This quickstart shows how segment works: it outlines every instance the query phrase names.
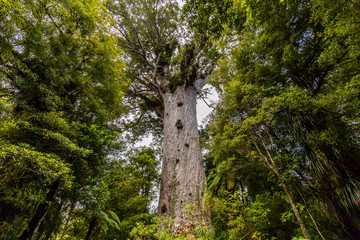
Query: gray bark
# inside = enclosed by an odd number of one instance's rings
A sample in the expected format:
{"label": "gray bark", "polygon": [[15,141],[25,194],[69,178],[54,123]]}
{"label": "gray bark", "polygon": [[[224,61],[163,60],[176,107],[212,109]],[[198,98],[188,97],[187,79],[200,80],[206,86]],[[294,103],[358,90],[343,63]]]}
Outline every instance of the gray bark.
{"label": "gray bark", "polygon": [[[163,158],[160,194],[158,212],[161,217],[170,218],[174,219],[173,230],[174,233],[181,233],[186,229],[192,228],[201,221],[209,224],[209,217],[207,213],[201,209],[201,204],[205,189],[205,174],[202,162],[201,152],[199,144],[199,136],[196,115],[196,104],[197,94],[194,86],[178,86],[174,93],[169,92],[163,93],[164,115],[164,135]],[[184,213],[186,206],[190,206],[193,211],[193,215]]]}

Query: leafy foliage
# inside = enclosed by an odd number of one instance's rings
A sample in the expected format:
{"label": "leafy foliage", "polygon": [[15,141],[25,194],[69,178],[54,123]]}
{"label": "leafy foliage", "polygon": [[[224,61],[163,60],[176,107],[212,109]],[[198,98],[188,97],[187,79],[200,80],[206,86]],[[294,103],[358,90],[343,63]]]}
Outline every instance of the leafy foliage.
{"label": "leafy foliage", "polygon": [[[22,237],[35,234],[43,217],[36,217],[46,214],[51,204],[55,205],[48,213],[58,214],[58,210],[68,199],[67,191],[81,192],[98,184],[98,177],[102,174],[106,156],[116,135],[107,128],[107,122],[119,116],[123,111],[121,100],[123,89],[127,84],[122,71],[123,65],[119,57],[120,50],[115,44],[114,38],[107,26],[111,20],[100,1],[2,1],[0,46],[1,52],[0,62],[2,118],[0,138],[1,146],[0,150],[2,179],[0,191],[1,200],[2,223],[1,238],[12,239],[23,232]],[[39,237],[53,231],[39,228]],[[60,222],[49,214],[49,219]],[[55,200],[56,195],[61,198]]]}
{"label": "leafy foliage", "polygon": [[[142,222],[147,225],[152,223],[154,217],[151,212],[153,211],[151,206],[155,196],[155,188],[158,183],[159,176],[158,171],[158,160],[156,160],[154,151],[148,148],[130,154],[122,161],[110,163],[107,168],[107,173],[103,180],[105,184],[101,191],[106,192],[106,197],[102,203],[96,202],[99,209],[95,209],[80,208],[76,209],[72,218],[64,239],[72,239],[72,237],[83,238],[89,234],[91,227],[92,238],[109,239],[128,239],[130,233],[137,223]],[[95,219],[93,227],[91,222]]]}
{"label": "leafy foliage", "polygon": [[[230,18],[223,18],[223,34],[218,43],[225,53],[212,80],[222,94],[222,98],[208,127],[210,152],[208,157],[210,180],[210,190],[220,196],[224,190],[234,191],[239,189],[247,192],[249,202],[253,207],[257,200],[256,196],[261,190],[274,194],[274,187],[270,183],[281,186],[288,199],[292,198],[294,214],[296,208],[306,225],[315,228],[308,231],[314,236],[320,236],[326,225],[319,228],[317,222],[330,222],[329,215],[334,216],[338,221],[332,233],[328,232],[327,239],[333,237],[355,239],[358,234],[359,226],[354,217],[358,215],[358,175],[357,170],[359,149],[358,138],[358,120],[353,117],[359,112],[352,107],[352,113],[346,111],[346,106],[351,106],[359,100],[344,97],[357,89],[354,79],[358,79],[357,62],[353,57],[350,50],[358,46],[357,40],[352,40],[355,15],[350,14],[355,4],[338,1],[327,3],[323,1],[270,1],[262,2],[249,0],[228,2],[198,1],[189,4],[193,12],[200,13],[205,8],[214,8],[210,15],[216,17],[222,5],[227,7],[223,12],[245,13],[247,19],[239,26],[233,26]],[[311,219],[315,209],[305,211],[301,204],[306,193],[308,202],[326,209],[319,218]],[[289,238],[272,231],[267,231],[268,237]],[[253,181],[263,181],[259,189],[253,188]],[[259,164],[265,166],[264,171],[259,171]],[[259,226],[253,226],[254,231],[261,231]],[[196,18],[203,21],[206,15]],[[241,236],[249,238],[244,232]],[[297,220],[301,228],[302,222]],[[259,174],[254,176],[256,170]]]}

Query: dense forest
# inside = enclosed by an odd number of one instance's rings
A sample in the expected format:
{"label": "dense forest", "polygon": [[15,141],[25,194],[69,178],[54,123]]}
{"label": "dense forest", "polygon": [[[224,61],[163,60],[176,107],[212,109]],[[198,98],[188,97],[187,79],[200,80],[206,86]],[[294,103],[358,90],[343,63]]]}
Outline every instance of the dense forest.
{"label": "dense forest", "polygon": [[[185,239],[222,240],[261,239],[294,240],[307,239],[330,240],[341,239],[360,240],[360,2],[352,0],[192,0],[183,1],[169,0],[0,0],[0,239],[9,240],[106,240]],[[219,99],[201,127],[197,121],[196,100],[212,101],[208,86],[216,90]]]}

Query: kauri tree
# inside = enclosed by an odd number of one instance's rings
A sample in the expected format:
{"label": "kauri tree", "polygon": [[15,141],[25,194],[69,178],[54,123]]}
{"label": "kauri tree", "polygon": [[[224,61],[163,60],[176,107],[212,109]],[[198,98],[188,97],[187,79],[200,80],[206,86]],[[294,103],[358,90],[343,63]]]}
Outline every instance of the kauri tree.
{"label": "kauri tree", "polygon": [[184,213],[185,205],[197,206],[197,221],[203,220],[208,223],[208,216],[201,208],[201,203],[205,189],[204,181],[205,177],[199,144],[199,136],[196,115],[196,104],[197,96],[201,93],[203,84],[213,67],[211,60],[215,52],[211,50],[211,45],[206,35],[191,31],[180,18],[178,2],[170,0],[154,0],[146,1],[142,0],[130,1],[108,1],[106,6],[111,11],[116,22],[113,28],[117,31],[119,45],[123,48],[127,65],[127,75],[132,84],[129,90],[129,96],[139,99],[143,108],[154,112],[162,119],[164,136],[161,184],[158,212],[160,216],[174,219],[173,232],[180,232],[185,228],[191,228],[191,221]]}

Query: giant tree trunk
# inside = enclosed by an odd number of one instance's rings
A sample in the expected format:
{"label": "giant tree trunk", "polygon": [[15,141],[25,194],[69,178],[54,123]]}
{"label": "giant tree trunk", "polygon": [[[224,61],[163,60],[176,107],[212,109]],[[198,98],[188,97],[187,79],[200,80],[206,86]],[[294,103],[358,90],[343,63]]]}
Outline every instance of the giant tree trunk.
{"label": "giant tree trunk", "polygon": [[[187,230],[191,229],[201,221],[209,223],[209,216],[201,208],[201,204],[205,188],[205,174],[202,162],[201,153],[199,143],[199,137],[196,113],[196,106],[197,94],[194,86],[178,86],[174,93],[169,92],[163,93],[164,113],[164,135],[163,158],[160,194],[158,212],[161,217],[170,218],[174,219],[173,230],[174,233],[181,233]],[[186,206],[190,207],[194,214],[184,214]]]}

